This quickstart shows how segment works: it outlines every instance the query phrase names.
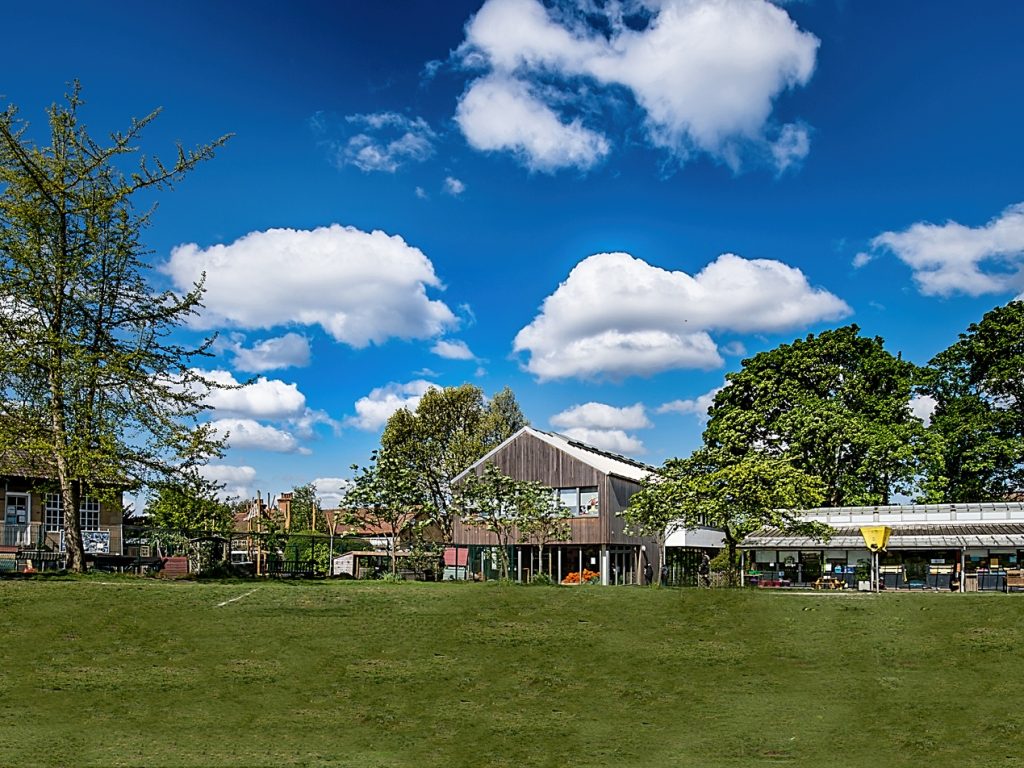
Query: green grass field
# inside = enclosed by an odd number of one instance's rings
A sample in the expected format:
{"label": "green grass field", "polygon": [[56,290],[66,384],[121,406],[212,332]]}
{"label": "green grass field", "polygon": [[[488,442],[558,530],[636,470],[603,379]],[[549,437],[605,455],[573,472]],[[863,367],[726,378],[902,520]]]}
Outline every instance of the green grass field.
{"label": "green grass field", "polygon": [[96,578],[0,582],[0,766],[150,766],[652,766],[851,765],[1010,766],[1024,757],[1024,653],[1024,596],[927,594],[870,596],[618,588],[530,588],[513,586],[355,583],[183,583]]}

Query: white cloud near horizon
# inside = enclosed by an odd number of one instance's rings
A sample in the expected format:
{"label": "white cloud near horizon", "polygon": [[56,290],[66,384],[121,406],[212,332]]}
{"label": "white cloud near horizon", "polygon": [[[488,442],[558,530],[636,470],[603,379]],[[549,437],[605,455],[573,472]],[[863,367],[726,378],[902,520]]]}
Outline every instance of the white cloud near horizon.
{"label": "white cloud near horizon", "polygon": [[[465,70],[485,72],[471,82],[459,100],[455,120],[471,145],[478,149],[511,151],[531,170],[553,171],[567,166],[587,170],[608,153],[611,144],[602,131],[585,126],[583,116],[596,112],[609,101],[606,93],[625,89],[643,113],[643,132],[649,144],[665,150],[680,163],[701,152],[738,170],[751,159],[772,165],[781,173],[807,155],[810,145],[809,130],[799,122],[779,126],[771,120],[775,100],[785,91],[806,85],[814,72],[819,39],[799,29],[784,9],[764,0],[654,0],[598,6],[569,0],[547,8],[536,0],[488,0],[466,25],[466,37],[454,58]],[[643,9],[650,19],[644,28],[626,22],[630,11]],[[600,15],[600,32],[591,22]]]}
{"label": "white cloud near horizon", "polygon": [[337,509],[347,490],[352,484],[352,480],[348,478],[334,477],[322,477],[317,478],[312,481],[316,489],[316,493],[324,509]]}
{"label": "white cloud near horizon", "polygon": [[356,401],[354,407],[356,415],[345,420],[345,424],[366,431],[375,431],[383,427],[391,415],[401,408],[415,409],[423,395],[430,389],[438,385],[425,380],[416,380],[405,383],[392,382],[383,386],[372,389],[370,393]]}
{"label": "white cloud near horizon", "polygon": [[594,429],[578,427],[565,430],[563,434],[572,439],[580,441],[604,450],[624,455],[636,455],[643,454],[646,449],[643,441],[619,429]]}
{"label": "white cloud near horizon", "polygon": [[310,364],[311,352],[308,338],[300,334],[290,332],[278,337],[264,339],[247,348],[242,341],[229,342],[228,347],[234,354],[233,365],[238,370],[250,373],[260,373],[292,367],[305,367]]}
{"label": "white cloud near horizon", "polygon": [[255,468],[245,465],[240,466],[220,464],[206,464],[199,469],[199,473],[208,480],[225,485],[223,489],[219,495],[223,498],[235,497],[241,499],[246,499],[254,497],[254,490],[253,485],[257,474]]}
{"label": "white cloud near horizon", "polygon": [[[873,252],[889,251],[912,269],[915,282],[923,295],[946,297],[956,294],[972,296],[1013,291],[1020,292],[1024,289],[1024,202],[1010,206],[981,227],[968,227],[952,220],[940,225],[920,221],[901,231],[887,231],[874,238],[871,242]],[[874,254],[858,254],[855,266],[862,266],[870,261]]]}
{"label": "white cloud near horizon", "polygon": [[275,229],[253,232],[229,244],[203,248],[193,243],[176,246],[161,270],[170,276],[177,290],[187,291],[206,272],[204,308],[192,324],[197,328],[270,329],[283,326],[319,326],[335,340],[358,349],[392,339],[428,339],[458,325],[458,319],[444,302],[427,297],[427,288],[444,289],[428,256],[399,237],[379,231],[367,232],[336,224],[311,230]]}
{"label": "white cloud near horizon", "polygon": [[630,376],[649,376],[669,369],[712,369],[725,364],[711,332],[761,333],[788,330],[819,321],[840,319],[852,312],[846,303],[824,289],[811,287],[802,271],[774,260],[749,260],[729,253],[720,256],[695,275],[658,268],[625,253],[600,253],[582,260],[543,303],[539,314],[515,336],[513,352],[529,354],[525,367],[541,381],[564,378],[620,380]]}
{"label": "white cloud near horizon", "polygon": [[605,450],[623,454],[641,454],[646,450],[642,440],[632,434],[628,434],[627,430],[645,429],[654,426],[646,416],[645,407],[642,403],[621,407],[591,401],[583,404],[575,405],[551,417],[549,421],[553,426],[562,430],[564,435]]}
{"label": "white cloud near horizon", "polygon": [[678,399],[662,404],[657,410],[658,414],[675,413],[694,415],[701,424],[706,424],[709,418],[708,411],[713,404],[715,396],[721,391],[722,387],[717,387],[693,399]]}
{"label": "white cloud near horizon", "polygon": [[404,164],[411,162],[423,162],[434,154],[434,146],[437,136],[426,121],[420,117],[411,118],[394,112],[379,112],[381,113],[348,115],[345,119],[348,123],[357,127],[360,132],[349,137],[347,142],[334,144],[337,165],[352,165],[365,172],[377,172],[394,173]]}

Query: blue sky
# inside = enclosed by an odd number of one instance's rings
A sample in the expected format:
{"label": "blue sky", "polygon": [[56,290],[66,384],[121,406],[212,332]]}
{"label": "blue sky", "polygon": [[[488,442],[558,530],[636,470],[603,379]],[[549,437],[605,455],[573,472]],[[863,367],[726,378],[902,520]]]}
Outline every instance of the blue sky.
{"label": "blue sky", "polygon": [[407,2],[385,3],[107,3],[9,7],[0,93],[40,130],[44,110],[75,77],[83,83],[86,121],[94,132],[108,132],[159,106],[164,112],[143,139],[146,152],[169,155],[176,140],[191,145],[234,133],[217,157],[162,197],[147,239],[158,282],[180,286],[205,269],[208,308],[192,334],[219,332],[218,356],[204,365],[218,378],[254,384],[215,399],[211,417],[231,432],[231,448],[211,472],[237,493],[278,492],[317,479],[328,503],[352,463],[366,463],[387,413],[433,386],[475,383],[490,394],[509,384],[533,423],[656,463],[698,446],[707,396],[745,356],[850,321],[922,364],[986,311],[1024,292],[1024,160],[1020,148],[1024,59],[1017,52],[1024,11],[1018,2],[958,3],[727,0]]}

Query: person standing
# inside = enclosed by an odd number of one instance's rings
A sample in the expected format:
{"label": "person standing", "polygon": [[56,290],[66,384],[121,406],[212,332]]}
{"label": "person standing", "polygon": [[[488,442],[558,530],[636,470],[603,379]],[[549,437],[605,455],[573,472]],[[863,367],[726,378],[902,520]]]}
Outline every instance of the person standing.
{"label": "person standing", "polygon": [[953,565],[950,575],[949,588],[951,592],[959,592],[962,577],[959,562]]}
{"label": "person standing", "polygon": [[669,573],[669,569],[667,564],[662,564],[660,571],[660,583],[663,588],[668,586]]}
{"label": "person standing", "polygon": [[702,559],[700,564],[698,567],[698,582],[700,586],[710,588],[710,558],[706,551],[702,555]]}
{"label": "person standing", "polygon": [[649,561],[648,561],[644,569],[644,577],[646,586],[650,586],[653,581],[653,577],[654,573],[653,568]]}

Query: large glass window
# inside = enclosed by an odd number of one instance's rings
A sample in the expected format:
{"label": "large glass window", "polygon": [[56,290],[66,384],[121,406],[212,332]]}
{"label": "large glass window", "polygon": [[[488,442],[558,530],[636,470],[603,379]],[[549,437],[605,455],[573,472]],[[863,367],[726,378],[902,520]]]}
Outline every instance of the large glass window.
{"label": "large glass window", "polygon": [[56,532],[62,530],[64,526],[63,513],[63,507],[61,501],[61,497],[59,493],[46,493],[44,500],[44,518],[45,530],[49,532]]}
{"label": "large glass window", "polygon": [[575,487],[571,488],[561,488],[555,489],[555,494],[562,506],[568,509],[570,514],[574,517],[595,517],[599,515],[599,507],[597,487]]}
{"label": "large glass window", "polygon": [[100,505],[98,500],[83,495],[80,505],[80,522],[81,530],[86,531],[99,529],[99,519]]}

